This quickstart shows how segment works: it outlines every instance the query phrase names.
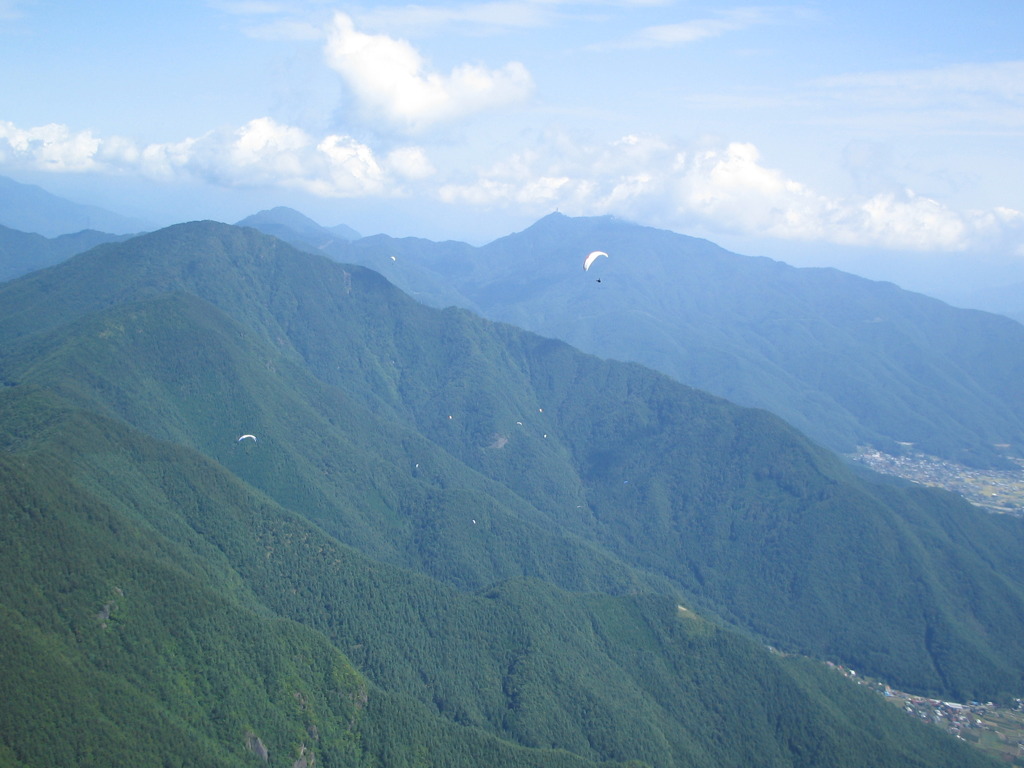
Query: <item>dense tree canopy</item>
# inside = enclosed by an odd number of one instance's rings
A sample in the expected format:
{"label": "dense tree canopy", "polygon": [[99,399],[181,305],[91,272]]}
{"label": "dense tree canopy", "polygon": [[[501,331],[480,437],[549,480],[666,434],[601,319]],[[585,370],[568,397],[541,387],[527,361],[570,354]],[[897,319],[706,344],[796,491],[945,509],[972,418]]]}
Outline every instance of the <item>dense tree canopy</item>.
{"label": "dense tree canopy", "polygon": [[637,366],[611,363],[460,310],[435,311],[411,301],[374,272],[302,254],[250,230],[202,222],[103,247],[0,288],[0,612],[5,663],[0,670],[0,765],[256,764],[290,765],[313,754],[318,765],[970,766],[988,764],[980,755],[892,709],[817,662],[771,652],[763,645],[857,665],[914,689],[964,697],[1020,694],[1022,660],[1020,532],[1014,521],[987,517],[949,496],[872,485],[768,413],[742,409]]}

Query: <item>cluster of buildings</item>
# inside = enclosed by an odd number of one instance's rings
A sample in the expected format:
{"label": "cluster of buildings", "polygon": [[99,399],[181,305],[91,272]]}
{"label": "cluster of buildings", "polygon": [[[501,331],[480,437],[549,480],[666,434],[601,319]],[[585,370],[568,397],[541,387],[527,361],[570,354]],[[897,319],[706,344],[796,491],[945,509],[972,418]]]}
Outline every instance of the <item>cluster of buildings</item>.
{"label": "cluster of buildings", "polygon": [[1000,707],[991,702],[956,703],[918,696],[899,691],[884,683],[861,677],[853,670],[831,662],[825,662],[831,667],[850,679],[875,691],[903,709],[909,715],[945,729],[957,738],[974,743],[990,754],[1024,766],[1024,699],[1017,699],[1012,707]]}
{"label": "cluster of buildings", "polygon": [[984,704],[976,702],[965,704],[941,701],[914,696],[891,690],[887,695],[900,698],[906,712],[928,722],[943,726],[952,733],[963,738],[969,728],[988,728],[983,718],[993,706],[991,702]]}
{"label": "cluster of buildings", "polygon": [[852,458],[880,473],[892,475],[921,484],[940,488],[957,493],[973,504],[993,512],[1024,516],[1024,466],[1019,470],[989,470],[975,469],[919,453],[912,453],[896,456],[871,448],[861,448]]}

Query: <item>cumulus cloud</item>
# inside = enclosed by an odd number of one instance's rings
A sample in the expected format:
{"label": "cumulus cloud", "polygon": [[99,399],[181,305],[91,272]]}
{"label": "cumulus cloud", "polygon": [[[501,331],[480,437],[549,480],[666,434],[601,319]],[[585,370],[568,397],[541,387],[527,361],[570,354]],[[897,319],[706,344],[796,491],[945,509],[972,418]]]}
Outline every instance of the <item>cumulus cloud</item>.
{"label": "cumulus cloud", "polygon": [[0,164],[56,172],[136,173],[160,180],[192,179],[224,186],[296,188],[324,197],[417,196],[463,206],[510,209],[539,215],[556,208],[577,216],[608,213],[684,231],[698,223],[706,229],[756,236],[921,251],[951,251],[983,247],[1024,254],[1024,213],[1007,207],[975,211],[956,211],[938,200],[886,182],[884,190],[843,198],[826,195],[766,164],[754,144],[738,142],[691,147],[650,135],[631,134],[604,144],[582,142],[570,134],[551,132],[475,173],[451,165],[438,169],[422,146],[397,146],[381,152],[350,135],[339,133],[316,137],[301,129],[263,116],[235,129],[215,131],[178,141],[141,146],[121,137],[104,138],[56,124],[24,129],[0,120]]}
{"label": "cumulus cloud", "polygon": [[427,178],[435,174],[436,170],[424,151],[421,147],[402,147],[392,151],[387,155],[386,164],[395,174],[404,178],[418,180]]}
{"label": "cumulus cloud", "polygon": [[301,179],[306,175],[307,155],[312,138],[301,129],[280,124],[268,117],[253,120],[235,131],[230,136],[208,135],[198,142],[193,156],[198,162],[189,161],[200,169],[215,172],[231,183],[265,184],[277,181]]}
{"label": "cumulus cloud", "polygon": [[527,206],[539,212],[556,206],[573,214],[609,212],[644,221],[656,221],[672,227],[698,220],[713,228],[758,236],[913,250],[960,250],[1024,233],[1024,213],[1005,208],[984,212],[957,212],[937,201],[905,189],[897,193],[889,191],[855,199],[831,198],[763,164],[755,145],[736,142],[709,148],[687,149],[653,137],[626,136],[610,145],[586,147],[562,140],[548,150],[520,153],[492,166],[475,180],[441,187],[440,196],[448,202],[492,206]]}
{"label": "cumulus cloud", "polygon": [[317,151],[326,164],[326,174],[315,178],[309,189],[315,193],[327,196],[357,196],[369,194],[383,194],[387,186],[386,175],[370,147],[349,136],[341,135],[330,135],[317,144]]}
{"label": "cumulus cloud", "polygon": [[383,164],[369,146],[345,134],[333,134],[317,139],[303,130],[266,117],[255,119],[237,129],[217,131],[176,142],[156,143],[140,147],[129,140],[117,137],[102,140],[87,131],[73,132],[67,126],[51,125],[22,130],[10,123],[0,121],[0,163],[55,172],[115,172],[138,173],[158,180],[199,179],[225,186],[277,186],[298,188],[323,196],[351,197],[356,196],[402,194],[400,179],[425,179],[434,169],[421,147],[400,147],[391,151]]}
{"label": "cumulus cloud", "polygon": [[389,191],[390,181],[371,148],[348,135],[334,133],[318,140],[300,128],[284,125],[266,117],[253,120],[232,132],[214,132],[195,140],[180,163],[181,171],[192,176],[209,179],[221,184],[240,186],[279,186],[303,189],[317,195],[333,197],[348,197],[385,194]]}
{"label": "cumulus cloud", "polygon": [[357,30],[350,16],[340,12],[335,15],[328,31],[325,53],[329,66],[342,76],[363,108],[371,115],[404,130],[419,130],[435,123],[460,117],[482,110],[523,100],[532,91],[532,79],[522,63],[510,62],[497,71],[473,64],[461,64],[446,75],[431,71],[421,54],[407,41],[380,35],[365,34]]}
{"label": "cumulus cloud", "polygon": [[695,153],[680,169],[677,175],[679,208],[693,210],[706,219],[742,232],[789,239],[829,241],[834,243],[924,251],[953,251],[966,249],[1024,235],[1024,214],[1009,208],[997,208],[991,211],[957,211],[932,198],[922,196],[907,188],[853,198],[829,198],[762,164],[758,150],[751,144],[733,143],[723,148]]}
{"label": "cumulus cloud", "polygon": [[95,156],[102,142],[87,131],[72,133],[67,126],[52,124],[26,129],[20,129],[10,122],[0,122],[0,159],[17,161],[24,158],[31,158],[36,166],[51,171],[81,171],[94,169],[96,165]]}

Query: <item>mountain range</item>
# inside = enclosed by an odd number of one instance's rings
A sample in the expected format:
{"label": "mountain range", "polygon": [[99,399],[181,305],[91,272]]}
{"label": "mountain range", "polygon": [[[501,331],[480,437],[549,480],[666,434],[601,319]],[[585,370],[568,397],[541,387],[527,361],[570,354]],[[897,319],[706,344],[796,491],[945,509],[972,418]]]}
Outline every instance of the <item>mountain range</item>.
{"label": "mountain range", "polygon": [[[198,221],[103,245],[0,286],[1,648],[0,765],[176,765],[813,766],[977,766],[993,764],[972,748],[918,722],[819,662],[826,658],[918,692],[944,697],[1009,699],[1024,683],[1024,574],[1020,520],[984,514],[952,494],[890,483],[852,468],[769,412],[738,406],[635,363],[609,361],[461,308],[436,309],[415,301],[374,270],[302,251],[250,228]],[[379,237],[380,257],[397,268],[404,244]],[[620,280],[610,268],[595,286],[603,291]]]}
{"label": "mountain range", "polygon": [[[461,243],[381,236],[325,243],[320,250],[338,260],[370,266],[422,302],[439,307],[454,305],[555,338],[604,357],[640,362],[688,384],[745,405],[769,409],[831,449],[847,454],[864,445],[899,454],[903,446],[972,466],[1016,467],[1006,459],[1024,452],[1024,326],[999,315],[955,308],[937,300],[831,269],[795,268],[774,260],[735,255],[708,242],[607,217],[575,219],[553,213],[525,230],[477,248]],[[282,220],[271,230],[264,219],[246,221],[304,248],[310,240],[308,219],[301,238]],[[582,269],[584,257],[594,249],[608,252],[588,272]]]}
{"label": "mountain range", "polygon": [[[1014,469],[1024,447],[1024,326],[997,315],[955,308],[925,296],[830,269],[794,268],[775,260],[734,255],[706,241],[605,217],[574,219],[554,213],[526,230],[482,246],[379,235],[364,238],[347,226],[323,227],[294,210],[282,207],[254,214],[238,223],[279,237],[301,249],[374,268],[416,299],[435,307],[457,306],[555,338],[604,357],[640,362],[686,383],[744,405],[769,409],[830,449],[846,454],[870,446],[896,455],[910,449],[970,466]],[[12,278],[114,236],[85,232],[52,240],[0,228],[0,278]],[[589,272],[582,271],[582,257],[595,248],[611,252]]]}
{"label": "mountain range", "polygon": [[88,230],[121,234],[136,233],[152,229],[152,225],[140,219],[121,215],[99,206],[77,203],[51,193],[38,186],[19,182],[9,177],[0,175],[0,226],[53,238]]}
{"label": "mountain range", "polygon": [[72,234],[61,235],[54,238],[47,238],[39,234],[24,232],[0,225],[0,283],[39,269],[59,263],[98,244],[125,239],[129,236],[117,236],[93,230],[85,230]]}

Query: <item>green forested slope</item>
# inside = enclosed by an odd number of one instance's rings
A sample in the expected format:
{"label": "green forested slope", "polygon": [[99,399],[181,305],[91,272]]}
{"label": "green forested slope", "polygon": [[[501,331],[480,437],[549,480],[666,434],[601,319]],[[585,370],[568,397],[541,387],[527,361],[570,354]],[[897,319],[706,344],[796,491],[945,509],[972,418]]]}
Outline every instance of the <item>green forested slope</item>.
{"label": "green forested slope", "polygon": [[113,235],[93,230],[86,230],[49,239],[37,234],[21,231],[0,225],[0,282],[15,278],[35,270],[50,266],[101,243],[126,239],[125,236]]}
{"label": "green forested slope", "polygon": [[154,440],[108,420],[69,410],[42,394],[6,391],[3,396],[4,423],[13,425],[2,458],[3,670],[0,674],[0,738],[22,765],[238,765],[254,763],[256,751],[266,748],[272,765],[290,765],[304,755],[322,765],[594,765],[594,761],[639,759],[650,765],[845,765],[983,765],[979,756],[890,709],[823,667],[786,660],[680,609],[670,598],[570,594],[536,580],[512,582],[475,595],[364,558],[193,452]]}
{"label": "green forested slope", "polygon": [[[951,307],[925,296],[830,269],[798,269],[773,260],[735,255],[706,241],[606,217],[574,218],[552,213],[529,228],[479,247],[404,239],[368,238],[330,250],[338,259],[373,266],[411,294],[436,306],[459,305],[610,358],[636,361],[737,403],[769,409],[831,449],[848,452],[865,443],[897,452],[897,441],[915,443],[920,450],[973,465],[1005,464],[1006,443],[1016,456],[1024,452],[1024,327],[1002,316]],[[585,273],[581,267],[585,255],[596,248],[612,254]]]}
{"label": "green forested slope", "polygon": [[[729,615],[783,647],[854,662],[909,688],[964,697],[1001,694],[1020,680],[1020,581],[1003,577],[1014,568],[1019,527],[954,504],[942,519],[920,514],[921,533],[904,525],[909,505],[896,490],[879,497],[778,421],[687,389],[640,368],[610,365],[510,328],[491,325],[459,310],[432,311],[408,299],[371,271],[328,264],[249,230],[205,223],[179,226],[132,241],[130,247],[110,246],[7,286],[1,334],[12,333],[7,378],[45,383],[93,408],[107,409],[158,436],[187,441],[345,541],[390,562],[415,567],[470,588],[500,579],[534,575],[572,589],[633,589],[637,579],[670,581],[708,609]],[[226,437],[253,431],[265,438],[254,466],[237,466],[241,451]],[[968,521],[948,556],[921,545],[919,535],[942,539],[961,514]],[[146,309],[145,297],[172,303],[174,319]],[[953,646],[971,653],[949,653],[931,638],[961,637]],[[978,608],[957,596],[965,592],[990,595]],[[26,337],[17,330],[22,324],[42,329]],[[1003,618],[981,615],[990,604]],[[820,555],[806,558],[808,540]]]}
{"label": "green forested slope", "polygon": [[99,478],[78,481],[67,472],[87,473],[74,457],[109,467],[108,474],[145,475],[145,465],[168,457],[137,439],[119,445],[120,428],[82,416],[60,414],[49,426],[60,433],[2,457],[3,645],[1,728],[4,743],[27,765],[244,765],[249,736],[260,739],[282,765],[318,732],[337,764],[358,764],[359,746],[352,732],[367,685],[342,655],[314,631],[270,615],[223,562],[177,515],[178,499],[159,498],[147,484],[131,487],[133,506],[125,507],[113,487],[85,489]]}
{"label": "green forested slope", "polygon": [[[735,407],[635,366],[605,363],[549,341],[455,311],[428,311],[373,273],[301,254],[253,232],[209,223],[178,227],[85,255],[0,288],[0,456],[4,461],[4,643],[13,648],[4,679],[3,743],[27,765],[54,764],[32,754],[38,728],[79,728],[92,719],[115,732],[145,720],[152,756],[184,739],[212,765],[252,759],[250,733],[271,751],[271,760],[290,765],[306,746],[322,765],[580,765],[637,759],[651,765],[969,765],[980,760],[816,665],[769,654],[758,642],[710,619],[717,614],[786,649],[821,654],[952,695],[1019,691],[1019,531],[942,495],[920,496],[866,485],[775,418]],[[117,764],[129,746],[99,732],[76,737],[73,764]],[[54,715],[30,721],[42,701],[53,701]],[[234,442],[243,431],[259,435],[258,444]]]}
{"label": "green forested slope", "polygon": [[[626,590],[670,583],[707,609],[727,615],[782,647],[851,663],[914,690],[971,698],[997,696],[1020,687],[1022,661],[1018,526],[938,495],[934,503],[909,492],[871,489],[779,421],[691,390],[641,368],[609,364],[506,326],[494,326],[457,309],[438,312],[414,303],[373,272],[302,254],[253,231],[202,223],[176,227],[96,252],[8,285],[0,335],[11,334],[5,377],[55,388],[91,409],[106,409],[157,436],[191,444],[342,540],[376,556],[475,589],[502,578],[539,577],[570,589]],[[232,439],[245,431],[261,434],[261,448],[252,459]]]}
{"label": "green forested slope", "polygon": [[[369,643],[383,636],[376,624],[388,601],[417,606],[406,575],[371,563],[240,483],[214,463],[109,422],[57,406],[47,396],[4,393],[6,420],[24,428],[41,415],[46,426],[3,456],[3,622],[0,731],[4,744],[26,765],[251,765],[257,738],[269,752],[271,765],[291,765],[304,754],[324,765],[474,764],[482,754],[508,766],[589,765],[580,759],[506,744],[480,729],[445,722],[436,711],[403,692],[386,692],[355,671],[341,650],[353,642],[333,644],[317,629],[282,617],[269,608],[270,598],[287,590],[294,614],[345,615],[347,603],[363,603],[362,620]],[[416,670],[429,670],[434,663],[425,650],[392,641]],[[374,582],[375,569],[385,590],[359,601],[350,591]],[[340,600],[333,611],[314,600],[326,582]],[[433,735],[421,744],[387,720],[397,712],[411,731]],[[430,580],[418,579],[427,607],[437,602]],[[355,584],[335,580],[341,563]]]}

